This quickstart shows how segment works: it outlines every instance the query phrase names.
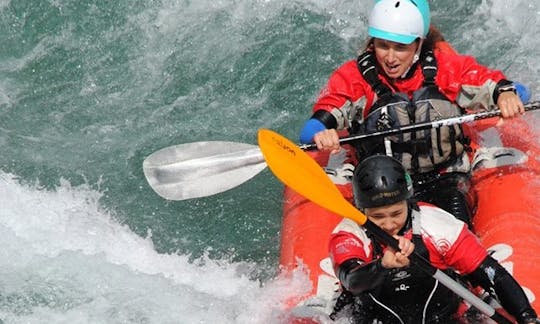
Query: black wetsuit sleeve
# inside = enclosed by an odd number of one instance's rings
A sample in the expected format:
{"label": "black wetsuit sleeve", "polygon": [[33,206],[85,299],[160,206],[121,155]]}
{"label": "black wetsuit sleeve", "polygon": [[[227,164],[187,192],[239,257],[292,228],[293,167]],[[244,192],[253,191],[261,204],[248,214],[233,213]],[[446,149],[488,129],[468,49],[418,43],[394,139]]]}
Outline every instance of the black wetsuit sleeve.
{"label": "black wetsuit sleeve", "polygon": [[324,124],[327,129],[336,129],[337,127],[337,121],[335,117],[329,112],[325,110],[318,110],[312,115],[311,119],[315,119],[319,120],[322,124]]}
{"label": "black wetsuit sleeve", "polygon": [[479,285],[487,291],[495,293],[504,309],[514,316],[519,323],[526,323],[537,318],[537,314],[531,306],[523,290],[517,281],[494,259],[489,255],[475,271],[468,275],[467,277],[473,285]]}
{"label": "black wetsuit sleeve", "polygon": [[371,290],[380,285],[383,281],[388,272],[388,270],[383,267],[380,259],[367,263],[355,258],[346,261],[338,268],[338,276],[344,288],[356,295],[368,290]]}

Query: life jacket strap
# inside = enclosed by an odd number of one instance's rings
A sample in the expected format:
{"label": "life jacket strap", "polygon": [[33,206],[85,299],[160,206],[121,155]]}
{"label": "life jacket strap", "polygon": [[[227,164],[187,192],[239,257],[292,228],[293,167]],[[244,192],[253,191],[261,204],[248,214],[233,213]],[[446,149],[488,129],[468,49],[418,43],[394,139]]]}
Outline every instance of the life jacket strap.
{"label": "life jacket strap", "polygon": [[431,50],[425,52],[421,60],[421,65],[424,78],[423,84],[425,87],[430,86],[436,86],[435,79],[438,71],[436,58]]}
{"label": "life jacket strap", "polygon": [[370,51],[366,51],[357,58],[357,66],[360,72],[364,78],[371,86],[376,95],[380,98],[387,94],[392,94],[391,89],[382,82],[378,77],[379,73],[376,64],[374,53]]}
{"label": "life jacket strap", "polygon": [[401,154],[405,153],[409,153],[414,156],[421,155],[427,155],[431,153],[432,145],[424,139],[416,139],[405,142],[398,143],[392,142],[392,152]]}

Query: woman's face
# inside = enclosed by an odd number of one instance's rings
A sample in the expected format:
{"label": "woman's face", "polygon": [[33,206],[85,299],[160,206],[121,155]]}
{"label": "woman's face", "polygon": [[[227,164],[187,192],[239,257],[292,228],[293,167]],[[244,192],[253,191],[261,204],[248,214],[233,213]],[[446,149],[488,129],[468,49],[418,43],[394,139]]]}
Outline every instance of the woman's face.
{"label": "woman's face", "polygon": [[375,38],[373,42],[377,60],[383,69],[386,75],[391,78],[396,78],[400,77],[406,73],[413,63],[414,56],[420,43],[416,41],[410,44],[404,44],[386,40]]}
{"label": "woman's face", "polygon": [[374,223],[382,229],[387,233],[391,235],[397,235],[400,230],[404,227],[407,220],[408,210],[407,202],[408,201],[404,200],[397,203],[390,205],[380,207],[366,208],[364,212],[368,219]]}

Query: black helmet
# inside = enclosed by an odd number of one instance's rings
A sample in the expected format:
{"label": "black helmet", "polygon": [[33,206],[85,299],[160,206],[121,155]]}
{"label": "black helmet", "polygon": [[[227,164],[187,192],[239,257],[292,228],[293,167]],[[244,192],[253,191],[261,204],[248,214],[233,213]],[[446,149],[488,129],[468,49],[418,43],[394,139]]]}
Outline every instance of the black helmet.
{"label": "black helmet", "polygon": [[401,163],[397,160],[389,156],[383,155],[375,155],[367,158],[358,164],[354,172],[353,183],[354,200],[357,208],[369,208],[390,205],[412,197],[413,191],[411,178]]}

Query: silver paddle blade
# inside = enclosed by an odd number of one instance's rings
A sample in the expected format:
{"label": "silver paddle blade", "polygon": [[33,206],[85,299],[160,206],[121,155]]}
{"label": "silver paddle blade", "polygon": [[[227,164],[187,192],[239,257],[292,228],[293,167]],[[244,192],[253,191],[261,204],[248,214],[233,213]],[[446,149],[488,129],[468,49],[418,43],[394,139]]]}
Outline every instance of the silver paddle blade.
{"label": "silver paddle blade", "polygon": [[183,200],[213,195],[233,188],[247,181],[266,168],[266,163],[258,146],[249,144],[220,141],[206,141],[176,145],[164,148],[155,152],[146,158],[143,163],[143,170],[146,178],[152,189],[162,197],[169,200]]}

